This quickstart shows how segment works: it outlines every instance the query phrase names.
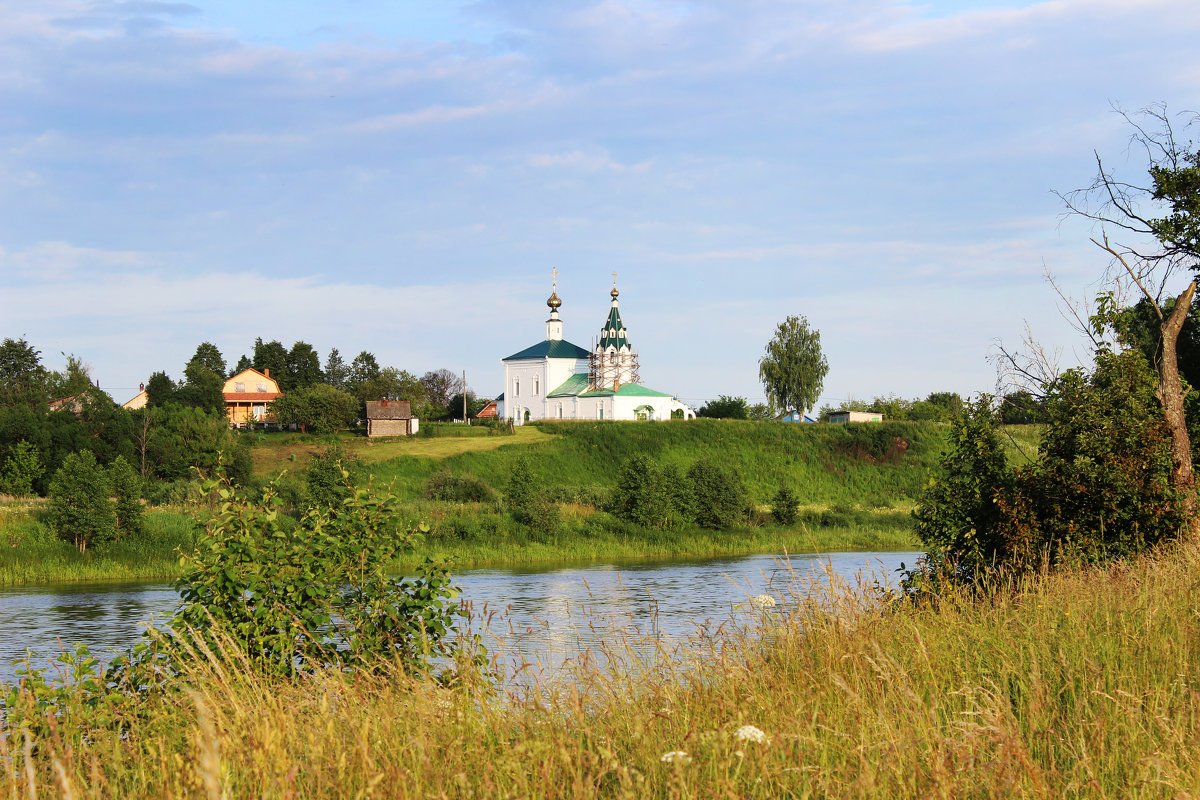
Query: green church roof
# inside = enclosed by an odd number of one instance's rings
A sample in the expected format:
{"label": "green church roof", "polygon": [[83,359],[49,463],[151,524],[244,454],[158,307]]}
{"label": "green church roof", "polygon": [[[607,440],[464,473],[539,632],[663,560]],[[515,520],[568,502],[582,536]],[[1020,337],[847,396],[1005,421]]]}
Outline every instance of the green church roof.
{"label": "green church roof", "polygon": [[587,350],[564,340],[545,340],[501,360],[503,361],[548,358],[564,358],[575,359],[586,358],[590,355]]}
{"label": "green church roof", "polygon": [[627,334],[614,298],[614,303],[611,308],[610,313],[602,330],[602,336],[599,343],[600,350],[605,350],[611,346],[619,350],[624,347],[628,346]]}
{"label": "green church roof", "polygon": [[546,396],[551,397],[578,396],[586,392],[589,384],[589,379],[587,374],[574,374],[563,383]]}
{"label": "green church roof", "polygon": [[657,391],[636,383],[627,383],[619,386],[619,388],[615,391],[608,389],[591,391],[580,395],[582,397],[633,396],[650,397],[674,397],[670,394]]}

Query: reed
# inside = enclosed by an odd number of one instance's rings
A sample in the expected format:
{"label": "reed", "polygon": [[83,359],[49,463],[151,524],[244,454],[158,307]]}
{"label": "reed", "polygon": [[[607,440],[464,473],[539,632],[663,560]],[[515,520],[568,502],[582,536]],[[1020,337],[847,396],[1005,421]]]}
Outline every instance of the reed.
{"label": "reed", "polygon": [[867,588],[828,582],[760,613],[749,610],[722,627],[704,625],[685,643],[611,635],[602,652],[576,658],[564,673],[540,675],[528,668],[497,691],[468,671],[454,689],[394,670],[382,676],[322,672],[293,682],[271,682],[236,667],[236,654],[202,663],[182,679],[188,690],[140,699],[121,730],[91,725],[86,715],[63,713],[50,724],[6,732],[0,743],[0,794],[12,797],[170,798],[193,797],[477,797],[481,798],[920,797],[1190,797],[1200,793],[1200,618],[1196,615],[1200,550],[1191,544],[1126,564],[1042,576],[981,596],[964,593],[924,607],[897,603]]}

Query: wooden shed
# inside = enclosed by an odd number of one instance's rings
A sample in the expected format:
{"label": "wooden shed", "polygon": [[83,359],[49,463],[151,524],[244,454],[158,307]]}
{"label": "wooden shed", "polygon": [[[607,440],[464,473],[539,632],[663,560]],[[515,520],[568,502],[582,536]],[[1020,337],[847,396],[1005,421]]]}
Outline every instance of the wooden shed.
{"label": "wooden shed", "polygon": [[418,430],[418,420],[412,415],[409,401],[397,401],[381,400],[381,401],[366,401],[367,429],[367,437],[388,436],[403,436],[416,434]]}

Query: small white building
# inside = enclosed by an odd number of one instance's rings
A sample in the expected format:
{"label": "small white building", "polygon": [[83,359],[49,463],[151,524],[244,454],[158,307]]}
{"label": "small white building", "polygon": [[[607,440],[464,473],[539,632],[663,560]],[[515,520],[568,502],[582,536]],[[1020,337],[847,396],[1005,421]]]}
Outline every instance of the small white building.
{"label": "small white building", "polygon": [[828,422],[841,424],[855,422],[883,422],[883,413],[855,411],[838,411],[836,412],[831,412],[828,417]]}
{"label": "small white building", "polygon": [[501,360],[505,371],[505,390],[497,401],[498,416],[518,424],[540,419],[585,420],[669,420],[674,415],[689,419],[696,417],[693,410],[670,394],[653,390],[641,384],[637,357],[630,343],[619,312],[618,291],[614,284],[610,310],[595,348],[591,351],[563,339],[563,325],[558,313],[561,303],[555,288],[547,302],[551,310],[546,325],[546,339]]}

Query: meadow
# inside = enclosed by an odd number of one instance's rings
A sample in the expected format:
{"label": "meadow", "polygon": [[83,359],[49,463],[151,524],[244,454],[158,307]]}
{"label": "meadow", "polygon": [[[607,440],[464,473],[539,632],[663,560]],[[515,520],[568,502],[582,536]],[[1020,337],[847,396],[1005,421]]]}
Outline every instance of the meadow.
{"label": "meadow", "polygon": [[1103,568],[1076,569],[1032,577],[982,594],[966,590],[920,606],[868,588],[829,582],[722,625],[702,625],[682,644],[609,636],[602,658],[579,657],[566,674],[545,677],[527,670],[520,681],[499,684],[463,665],[451,686],[392,668],[376,675],[318,670],[294,681],[268,681],[241,667],[235,648],[214,656],[181,677],[176,693],[111,700],[109,711],[125,722],[121,728],[101,724],[90,710],[70,707],[0,738],[0,792],[9,797],[174,798],[266,797],[693,798],[721,797],[1176,798],[1200,794],[1200,616],[1200,547],[1190,544]]}

